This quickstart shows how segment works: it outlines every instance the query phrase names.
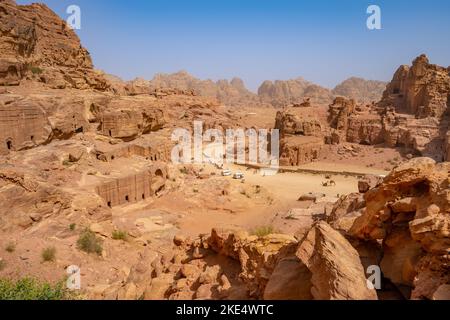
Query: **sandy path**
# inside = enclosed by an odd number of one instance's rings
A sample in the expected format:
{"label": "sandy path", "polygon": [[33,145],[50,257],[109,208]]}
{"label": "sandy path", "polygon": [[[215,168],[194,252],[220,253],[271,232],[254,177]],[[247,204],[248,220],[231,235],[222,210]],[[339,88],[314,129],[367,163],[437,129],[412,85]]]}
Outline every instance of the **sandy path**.
{"label": "sandy path", "polygon": [[336,184],[336,186],[330,187],[323,187],[322,182],[326,181],[325,174],[293,173],[281,173],[271,176],[264,176],[251,170],[246,171],[245,168],[234,165],[229,165],[230,170],[235,171],[241,170],[245,175],[246,182],[255,185],[259,185],[265,188],[274,195],[274,198],[281,201],[296,201],[302,194],[312,192],[318,192],[326,194],[327,196],[334,197],[355,192],[358,192],[358,178],[349,176],[348,177],[337,175],[332,177]]}

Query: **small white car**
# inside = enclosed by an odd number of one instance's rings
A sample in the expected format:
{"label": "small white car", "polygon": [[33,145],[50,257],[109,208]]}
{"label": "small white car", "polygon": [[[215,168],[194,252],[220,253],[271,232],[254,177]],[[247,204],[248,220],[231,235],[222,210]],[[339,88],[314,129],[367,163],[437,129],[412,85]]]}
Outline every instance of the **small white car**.
{"label": "small white car", "polygon": [[232,174],[231,170],[226,169],[222,171],[222,176],[231,176]]}
{"label": "small white car", "polygon": [[241,172],[237,172],[233,175],[233,179],[241,180],[244,179],[244,174]]}

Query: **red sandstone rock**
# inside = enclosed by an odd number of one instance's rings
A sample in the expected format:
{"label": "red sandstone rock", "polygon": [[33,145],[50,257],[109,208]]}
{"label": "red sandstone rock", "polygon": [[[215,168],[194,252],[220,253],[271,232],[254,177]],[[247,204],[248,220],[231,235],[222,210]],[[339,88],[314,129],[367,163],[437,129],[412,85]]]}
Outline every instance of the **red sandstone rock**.
{"label": "red sandstone rock", "polygon": [[312,286],[311,292],[314,299],[321,300],[377,300],[377,296],[375,291],[368,288],[364,270],[359,257],[358,253],[340,233],[334,230],[325,222],[321,222],[316,225],[308,234],[297,250],[297,257],[305,264],[312,274],[311,280]]}

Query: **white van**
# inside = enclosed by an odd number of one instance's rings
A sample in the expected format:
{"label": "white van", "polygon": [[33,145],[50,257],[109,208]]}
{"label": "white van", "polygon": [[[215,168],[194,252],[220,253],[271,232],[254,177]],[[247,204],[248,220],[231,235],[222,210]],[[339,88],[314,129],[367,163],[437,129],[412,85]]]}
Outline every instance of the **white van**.
{"label": "white van", "polygon": [[241,172],[237,172],[233,175],[233,179],[241,180],[244,179],[244,174]]}
{"label": "white van", "polygon": [[232,171],[227,169],[226,169],[222,171],[222,176],[230,176],[232,175]]}

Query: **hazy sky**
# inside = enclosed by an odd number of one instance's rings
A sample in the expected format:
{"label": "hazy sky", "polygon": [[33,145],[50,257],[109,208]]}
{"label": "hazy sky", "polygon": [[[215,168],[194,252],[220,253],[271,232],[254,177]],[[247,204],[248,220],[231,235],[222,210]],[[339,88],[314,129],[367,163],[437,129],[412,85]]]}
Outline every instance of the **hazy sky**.
{"label": "hazy sky", "polygon": [[[150,79],[158,72],[170,73],[185,70],[197,77],[215,79],[241,77],[250,89],[255,90],[263,80],[287,79],[301,77],[328,87],[333,87],[339,82],[351,76],[356,76],[378,80],[390,80],[397,67],[402,64],[409,64],[418,54],[427,53],[432,63],[450,66],[450,0],[388,0],[384,1],[346,0],[316,0],[312,1],[294,0],[39,0],[30,1],[16,0],[20,4],[42,1],[66,20],[66,7],[72,4],[80,5],[82,12],[82,28],[78,33],[84,46],[90,51],[96,67],[128,80],[139,76]],[[367,8],[371,4],[380,5],[382,12],[382,30],[369,31],[366,26]]]}

